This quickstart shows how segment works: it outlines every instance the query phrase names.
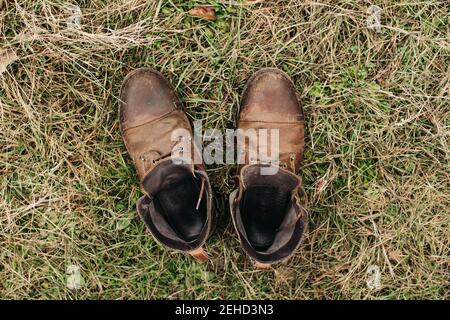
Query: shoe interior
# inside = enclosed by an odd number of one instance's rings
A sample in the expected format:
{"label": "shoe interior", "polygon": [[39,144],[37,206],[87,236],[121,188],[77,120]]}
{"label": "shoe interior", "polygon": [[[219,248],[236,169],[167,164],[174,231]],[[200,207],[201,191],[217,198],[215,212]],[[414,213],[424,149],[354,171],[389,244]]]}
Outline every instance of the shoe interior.
{"label": "shoe interior", "polygon": [[196,208],[200,193],[200,181],[191,175],[186,175],[164,186],[154,197],[154,201],[155,205],[165,218],[167,222],[180,238],[189,243],[195,241],[199,236],[207,219],[206,208],[206,195],[204,194],[198,209]]}
{"label": "shoe interior", "polygon": [[247,236],[248,240],[255,250],[260,251],[266,251],[273,243],[278,230],[286,215],[290,201],[290,193],[273,186],[253,186],[247,188],[244,194],[240,209],[243,223]]}

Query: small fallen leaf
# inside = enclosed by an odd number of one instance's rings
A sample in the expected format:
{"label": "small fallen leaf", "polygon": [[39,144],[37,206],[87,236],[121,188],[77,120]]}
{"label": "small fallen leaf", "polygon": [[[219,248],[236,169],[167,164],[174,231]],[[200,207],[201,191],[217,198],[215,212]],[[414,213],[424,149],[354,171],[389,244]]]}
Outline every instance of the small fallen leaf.
{"label": "small fallen leaf", "polygon": [[393,262],[400,263],[404,256],[401,250],[395,249],[397,250],[389,251],[388,255],[389,259],[393,261]]}
{"label": "small fallen leaf", "polygon": [[216,20],[215,11],[213,7],[203,6],[199,6],[191,9],[188,13],[192,16],[198,17],[201,18],[208,20]]}
{"label": "small fallen leaf", "polygon": [[316,200],[318,199],[323,192],[329,185],[334,179],[335,177],[334,173],[330,175],[329,169],[326,174],[317,181],[316,186],[314,192],[313,199]]}
{"label": "small fallen leaf", "polygon": [[13,50],[9,49],[3,49],[5,50],[0,50],[0,75],[4,72],[6,71],[7,66],[17,60],[18,58],[16,54]]}

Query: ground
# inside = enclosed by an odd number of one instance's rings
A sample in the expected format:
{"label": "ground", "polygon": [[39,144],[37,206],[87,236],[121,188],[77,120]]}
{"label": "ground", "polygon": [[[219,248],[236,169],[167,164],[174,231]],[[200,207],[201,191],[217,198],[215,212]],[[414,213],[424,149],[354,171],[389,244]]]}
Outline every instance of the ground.
{"label": "ground", "polygon": [[[77,12],[64,1],[36,0],[0,0],[0,244],[0,298],[37,299],[150,299],[154,298],[225,299],[444,299],[448,298],[450,223],[449,205],[450,45],[450,9],[448,1],[278,1],[77,1],[82,15],[78,25]],[[171,80],[181,96],[191,120],[202,119],[206,128],[235,128],[239,98],[247,78],[260,67],[278,67],[292,76],[305,112],[307,129],[304,162],[301,170],[311,218],[309,231],[294,257],[268,271],[257,271],[241,250],[230,221],[227,197],[233,187],[233,165],[208,165],[221,224],[206,245],[213,262],[202,265],[183,255],[170,253],[155,242],[136,215],[136,201],[142,195],[132,163],[121,139],[118,123],[118,92],[125,74],[141,66],[156,68]],[[213,4],[218,19],[209,21],[188,16],[186,12],[197,4]],[[374,17],[367,12],[371,3],[381,7],[381,28],[373,27]],[[374,278],[378,269],[381,276],[378,287]]]}

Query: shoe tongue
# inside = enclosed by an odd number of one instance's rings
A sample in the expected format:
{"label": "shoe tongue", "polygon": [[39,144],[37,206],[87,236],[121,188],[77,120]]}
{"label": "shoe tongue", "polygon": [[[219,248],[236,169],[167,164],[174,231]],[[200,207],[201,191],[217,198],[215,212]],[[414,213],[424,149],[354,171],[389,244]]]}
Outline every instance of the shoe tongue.
{"label": "shoe tongue", "polygon": [[[241,172],[241,176],[244,187],[245,190],[250,187],[261,186],[265,186],[276,187],[278,190],[286,192],[292,192],[300,186],[300,178],[294,174],[290,172],[280,168],[273,166],[258,164],[253,165],[248,165],[242,168]],[[272,170],[267,170],[269,168]]]}
{"label": "shoe tongue", "polygon": [[156,165],[154,169],[149,172],[144,178],[142,182],[142,187],[145,193],[150,196],[155,195],[159,191],[170,185],[172,185],[183,178],[187,176],[193,176],[192,166],[189,164],[176,164],[170,159],[160,163]]}

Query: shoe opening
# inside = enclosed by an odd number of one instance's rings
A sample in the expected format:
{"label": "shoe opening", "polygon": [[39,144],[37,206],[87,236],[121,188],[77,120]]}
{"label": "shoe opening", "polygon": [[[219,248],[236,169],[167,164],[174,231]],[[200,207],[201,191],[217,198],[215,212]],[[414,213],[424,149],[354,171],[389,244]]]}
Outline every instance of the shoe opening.
{"label": "shoe opening", "polygon": [[169,160],[157,165],[142,181],[142,186],[151,200],[148,204],[148,210],[142,209],[140,215],[144,216],[144,220],[159,241],[178,250],[187,250],[195,247],[204,240],[207,232],[209,198],[208,191],[209,185],[205,177],[197,171],[192,171],[191,165],[183,164],[175,164]]}
{"label": "shoe opening", "polygon": [[182,239],[188,243],[194,242],[199,236],[206,222],[207,216],[206,209],[206,202],[204,198],[198,203],[200,196],[201,189],[200,180],[195,178],[193,175],[188,173],[187,175],[177,177],[177,179],[173,179],[154,195],[154,200],[155,207],[162,215],[177,235]]}
{"label": "shoe opening", "polygon": [[255,250],[262,252],[265,251],[272,246],[278,231],[287,214],[290,202],[290,192],[284,191],[274,186],[252,186],[247,188],[243,195],[240,209],[243,223],[247,236],[248,240]]}

